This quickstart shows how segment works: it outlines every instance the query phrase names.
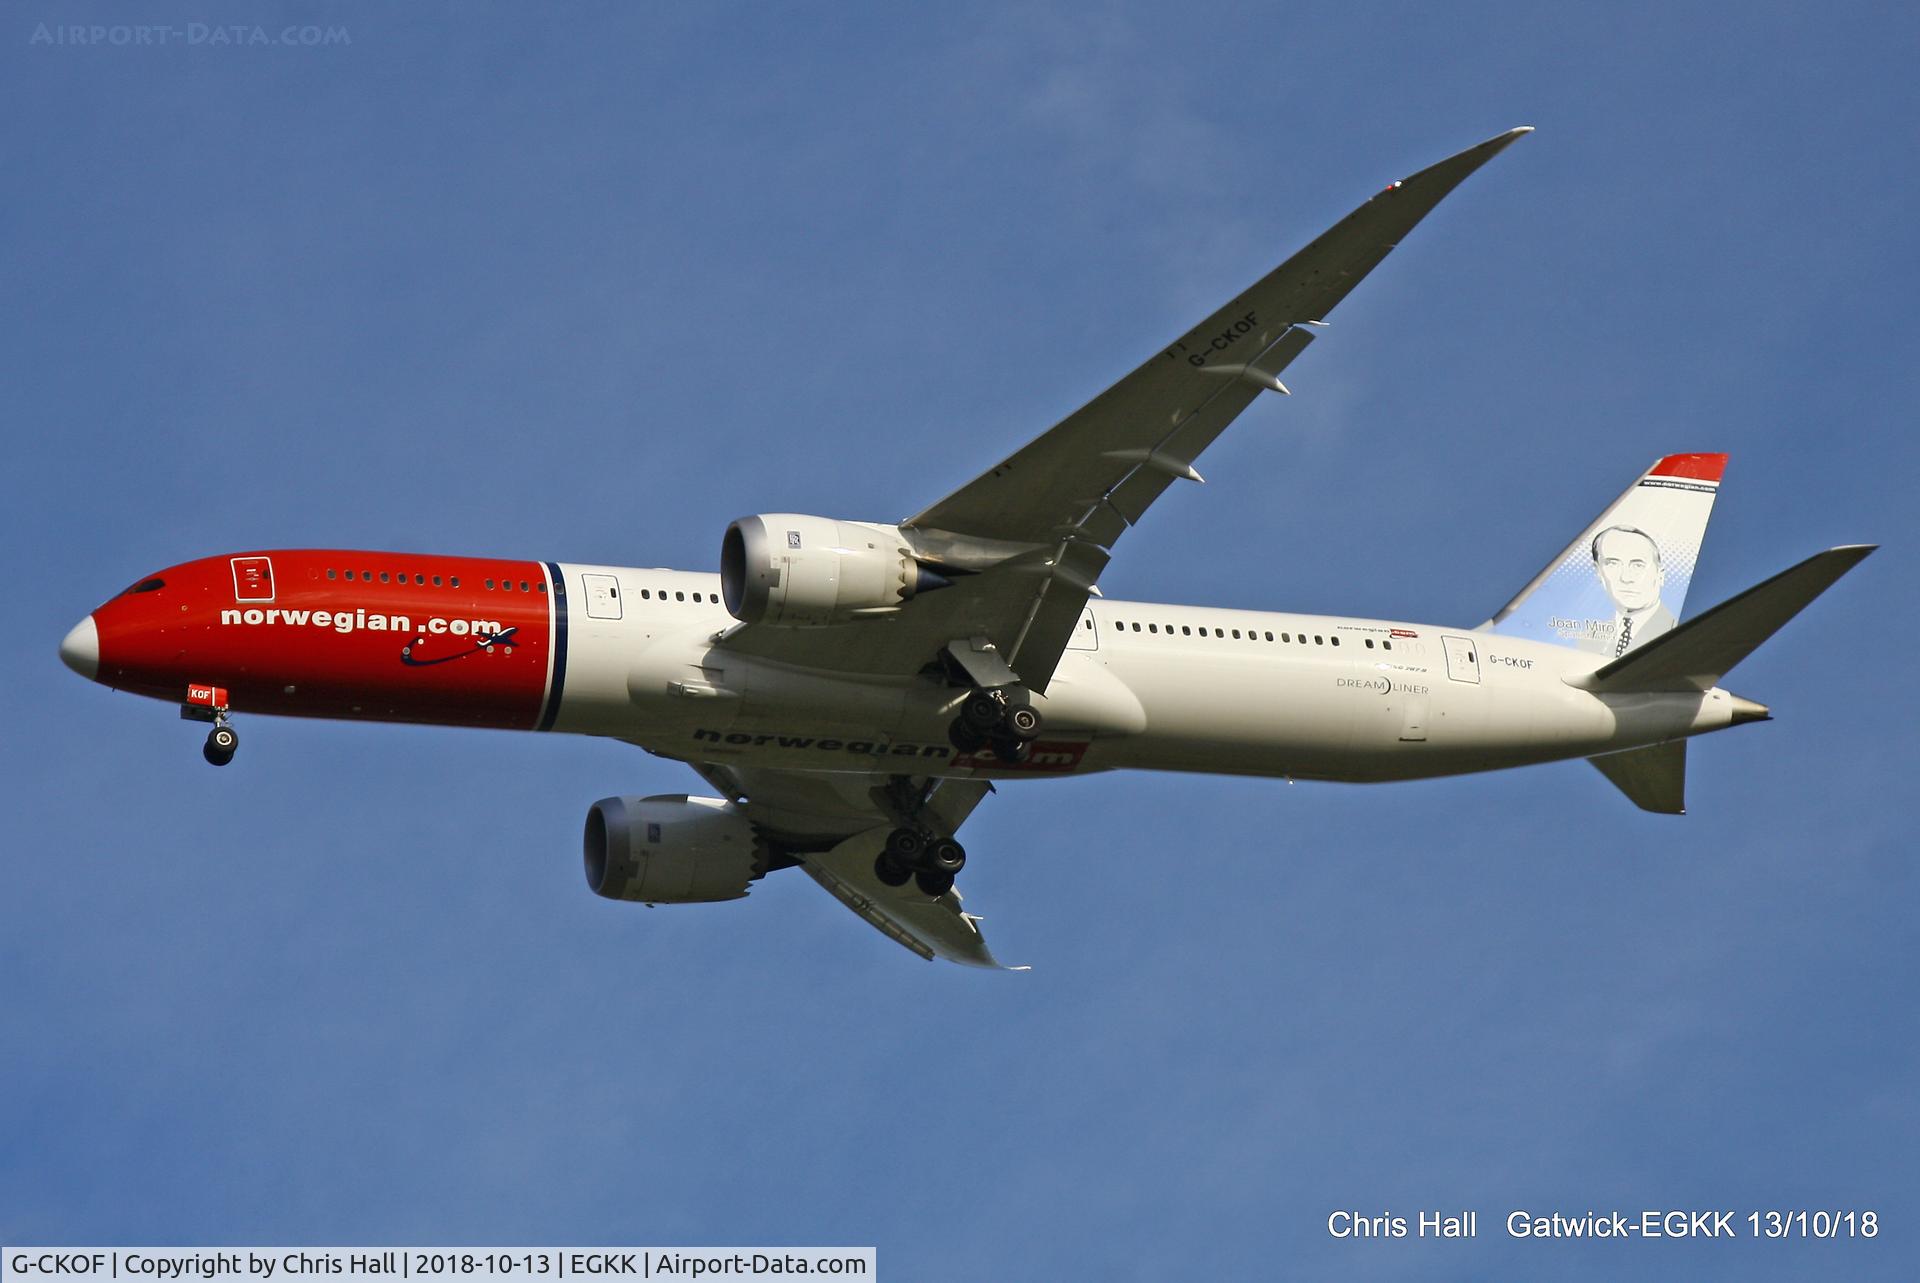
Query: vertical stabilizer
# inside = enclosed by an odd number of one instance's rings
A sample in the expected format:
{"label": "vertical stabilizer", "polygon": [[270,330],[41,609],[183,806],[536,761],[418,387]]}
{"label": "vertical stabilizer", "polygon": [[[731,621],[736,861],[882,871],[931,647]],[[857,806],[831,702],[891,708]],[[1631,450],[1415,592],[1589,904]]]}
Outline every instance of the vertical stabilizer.
{"label": "vertical stabilizer", "polygon": [[1672,629],[1680,616],[1727,458],[1723,453],[1691,453],[1662,457],[1593,522],[1480,630],[1577,648],[1617,658]]}

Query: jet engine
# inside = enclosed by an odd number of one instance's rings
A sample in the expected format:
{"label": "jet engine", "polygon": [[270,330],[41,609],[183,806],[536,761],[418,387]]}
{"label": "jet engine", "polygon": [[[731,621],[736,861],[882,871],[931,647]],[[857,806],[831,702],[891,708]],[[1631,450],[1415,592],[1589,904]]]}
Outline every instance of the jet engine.
{"label": "jet engine", "polygon": [[719,902],[746,896],[750,885],[769,869],[768,852],[745,815],[735,806],[718,798],[672,795],[641,798],[615,797],[602,799],[591,806],[585,824],[584,855],[586,878],[591,891],[605,898],[652,903]]}
{"label": "jet engine", "polygon": [[793,627],[820,626],[891,612],[918,593],[950,585],[950,580],[917,560],[898,527],[790,514],[768,514],[740,518],[729,526],[722,541],[721,574],[723,598],[729,612],[742,622]]}

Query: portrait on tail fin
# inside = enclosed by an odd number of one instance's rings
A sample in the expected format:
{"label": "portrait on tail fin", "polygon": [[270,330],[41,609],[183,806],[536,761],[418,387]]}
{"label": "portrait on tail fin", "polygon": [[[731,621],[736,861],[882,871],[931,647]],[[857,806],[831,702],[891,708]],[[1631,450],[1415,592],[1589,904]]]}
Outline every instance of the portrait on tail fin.
{"label": "portrait on tail fin", "polygon": [[1634,526],[1614,525],[1601,530],[1590,543],[1590,553],[1595,573],[1615,611],[1610,623],[1595,622],[1590,632],[1577,641],[1580,648],[1618,658],[1637,646],[1672,629],[1677,620],[1661,599],[1666,576],[1658,541],[1650,534]]}
{"label": "portrait on tail fin", "polygon": [[1671,454],[1658,460],[1596,518],[1481,629],[1496,634],[1565,646],[1616,659],[1673,629],[1681,615],[1724,470],[1725,454]]}

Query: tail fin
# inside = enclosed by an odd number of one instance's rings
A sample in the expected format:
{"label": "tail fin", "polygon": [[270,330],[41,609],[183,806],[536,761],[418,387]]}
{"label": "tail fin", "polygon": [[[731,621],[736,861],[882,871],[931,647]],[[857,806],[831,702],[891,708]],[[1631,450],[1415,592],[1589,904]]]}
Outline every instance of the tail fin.
{"label": "tail fin", "polygon": [[1672,629],[1681,612],[1727,458],[1724,453],[1691,453],[1662,457],[1479,630],[1506,636],[1553,643],[1617,657]]}

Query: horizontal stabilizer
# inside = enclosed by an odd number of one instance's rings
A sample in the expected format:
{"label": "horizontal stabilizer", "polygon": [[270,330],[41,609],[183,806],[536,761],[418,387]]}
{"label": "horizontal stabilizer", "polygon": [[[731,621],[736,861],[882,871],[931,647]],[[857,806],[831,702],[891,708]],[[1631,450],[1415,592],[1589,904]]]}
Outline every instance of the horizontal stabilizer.
{"label": "horizontal stabilizer", "polygon": [[1706,690],[1718,685],[1723,676],[1854,566],[1875,550],[1876,545],[1851,545],[1826,550],[1699,615],[1591,673],[1568,679],[1568,683],[1600,694],[1682,690]]}
{"label": "horizontal stabilizer", "polygon": [[1684,815],[1686,743],[1683,739],[1589,759],[1591,763],[1641,809],[1658,814]]}

